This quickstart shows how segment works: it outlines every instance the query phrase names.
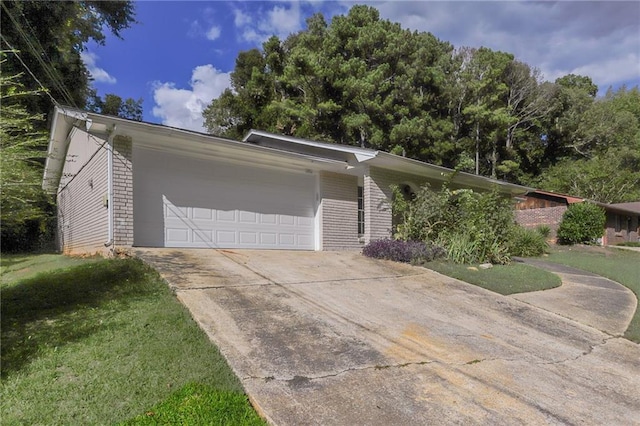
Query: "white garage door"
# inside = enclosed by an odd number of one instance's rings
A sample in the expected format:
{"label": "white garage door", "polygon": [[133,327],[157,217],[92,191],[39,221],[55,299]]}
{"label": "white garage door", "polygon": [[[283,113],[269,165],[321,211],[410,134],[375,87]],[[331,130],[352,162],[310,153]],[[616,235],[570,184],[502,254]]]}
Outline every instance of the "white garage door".
{"label": "white garage door", "polygon": [[315,175],[307,173],[298,173],[195,159],[135,148],[134,156],[134,245],[152,247],[245,248],[270,249],[314,249],[315,218]]}

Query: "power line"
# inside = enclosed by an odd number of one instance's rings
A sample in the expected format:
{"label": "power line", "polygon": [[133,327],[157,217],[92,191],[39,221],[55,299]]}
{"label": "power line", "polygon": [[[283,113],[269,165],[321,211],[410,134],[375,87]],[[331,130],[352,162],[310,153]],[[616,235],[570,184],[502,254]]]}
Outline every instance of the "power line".
{"label": "power line", "polygon": [[11,49],[11,53],[13,53],[19,61],[31,76],[40,86],[41,90],[48,95],[51,100],[55,105],[60,105],[53,97],[48,90],[35,75],[18,54],[16,49],[10,44],[2,34],[0,34],[1,38],[7,46]]}
{"label": "power line", "polygon": [[[2,6],[4,11],[13,23],[18,33],[24,41],[26,46],[35,59],[39,62],[44,72],[50,80],[53,85],[63,97],[65,102],[76,107],[77,107],[73,97],[60,76],[58,71],[50,63],[50,61],[38,39],[33,32],[33,30],[25,17],[30,29],[32,37],[28,35],[6,4],[3,1]],[[39,49],[35,47],[32,38],[38,43]],[[49,62],[45,61],[41,56],[46,56]],[[28,66],[20,59],[21,63],[28,69]],[[6,38],[3,38],[6,44],[10,46]],[[41,82],[37,80],[40,85],[44,87]],[[35,77],[29,69],[30,74]]]}

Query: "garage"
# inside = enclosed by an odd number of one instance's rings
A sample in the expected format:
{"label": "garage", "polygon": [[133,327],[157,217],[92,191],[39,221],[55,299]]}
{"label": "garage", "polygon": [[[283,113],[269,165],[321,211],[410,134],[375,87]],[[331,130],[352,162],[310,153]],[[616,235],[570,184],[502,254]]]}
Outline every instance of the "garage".
{"label": "garage", "polygon": [[198,157],[134,147],[133,191],[135,202],[133,207],[134,235],[134,246],[146,247],[233,248],[314,250],[315,244],[316,175],[305,171],[297,172],[252,164],[205,159]]}

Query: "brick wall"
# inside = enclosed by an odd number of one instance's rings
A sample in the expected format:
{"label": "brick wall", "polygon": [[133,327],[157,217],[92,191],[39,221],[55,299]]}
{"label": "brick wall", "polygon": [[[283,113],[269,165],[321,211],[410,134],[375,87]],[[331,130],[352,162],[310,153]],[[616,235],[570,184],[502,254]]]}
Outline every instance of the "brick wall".
{"label": "brick wall", "polygon": [[357,229],[358,220],[357,207],[357,194],[358,180],[356,176],[350,176],[342,174],[327,172],[321,172],[320,176],[321,210],[321,224],[320,229],[322,250],[356,250],[361,249],[362,245],[359,241]]}
{"label": "brick wall", "polygon": [[132,143],[131,138],[122,136],[115,136],[113,142],[113,198],[112,202],[114,225],[113,233],[114,241],[114,247],[130,248],[133,244],[133,175],[132,152]]}
{"label": "brick wall", "polygon": [[393,193],[390,187],[395,184],[409,183],[415,186],[416,189],[425,184],[426,179],[418,176],[391,170],[372,167],[365,170],[364,183],[365,223],[365,243],[378,239],[391,238],[393,222],[391,203]]}
{"label": "brick wall", "polygon": [[547,225],[551,228],[550,238],[556,238],[557,229],[567,208],[566,206],[558,206],[554,207],[517,210],[515,212],[515,218],[517,223],[526,228],[535,228],[540,225]]}
{"label": "brick wall", "polygon": [[606,214],[606,220],[604,237],[603,242],[604,245],[613,245],[624,242],[635,242],[640,241],[640,216],[624,214],[619,214],[609,211]]}

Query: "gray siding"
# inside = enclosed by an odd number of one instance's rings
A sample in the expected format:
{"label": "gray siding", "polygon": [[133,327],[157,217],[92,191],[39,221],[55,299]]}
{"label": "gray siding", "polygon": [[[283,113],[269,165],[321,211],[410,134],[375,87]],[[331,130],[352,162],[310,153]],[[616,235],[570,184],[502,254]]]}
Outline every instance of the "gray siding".
{"label": "gray siding", "polygon": [[76,128],[72,133],[65,164],[57,198],[58,220],[58,232],[59,248],[66,254],[106,252],[105,244],[108,238],[108,208],[104,205],[105,198],[108,194],[108,151],[104,140],[91,135]]}
{"label": "gray siding", "polygon": [[320,177],[321,211],[321,221],[320,230],[322,246],[322,250],[358,250],[362,248],[358,235],[358,204],[357,200],[358,190],[358,177],[328,172],[321,172]]}
{"label": "gray siding", "polygon": [[392,214],[390,201],[392,200],[392,194],[391,186],[395,184],[410,184],[414,185],[418,188],[426,183],[426,179],[422,177],[396,171],[374,167],[370,167],[365,173],[364,180],[365,224],[365,243],[380,239],[390,238],[392,233]]}

